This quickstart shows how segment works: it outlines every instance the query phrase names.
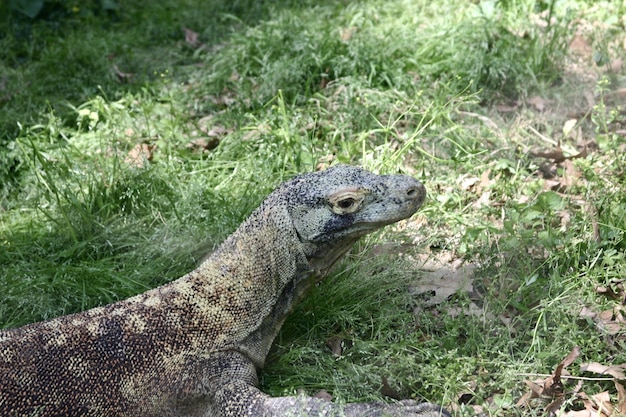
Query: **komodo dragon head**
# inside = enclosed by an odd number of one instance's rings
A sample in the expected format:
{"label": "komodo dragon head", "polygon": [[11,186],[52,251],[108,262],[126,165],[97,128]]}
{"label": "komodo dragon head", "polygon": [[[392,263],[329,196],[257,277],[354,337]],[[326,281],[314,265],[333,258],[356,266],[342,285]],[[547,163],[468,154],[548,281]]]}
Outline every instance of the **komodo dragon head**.
{"label": "komodo dragon head", "polygon": [[274,192],[276,198],[283,198],[298,236],[305,249],[306,256],[312,268],[324,276],[331,266],[361,237],[382,227],[410,217],[420,208],[426,196],[425,187],[418,181],[410,176],[400,175],[377,175],[355,166],[339,165],[320,172],[303,174],[286,183]]}

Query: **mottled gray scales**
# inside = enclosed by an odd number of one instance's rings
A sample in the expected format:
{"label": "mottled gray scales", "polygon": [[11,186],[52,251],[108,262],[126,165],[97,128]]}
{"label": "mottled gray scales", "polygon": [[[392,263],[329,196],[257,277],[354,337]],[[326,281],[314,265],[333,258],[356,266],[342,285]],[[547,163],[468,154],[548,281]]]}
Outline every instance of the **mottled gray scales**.
{"label": "mottled gray scales", "polygon": [[286,317],[314,284],[323,278],[335,262],[362,236],[386,225],[409,217],[422,205],[426,192],[421,183],[408,176],[380,176],[356,167],[338,166],[325,171],[300,175],[278,187],[222,245],[194,271],[169,284],[117,303],[76,314],[0,332],[0,416],[163,416],[219,416],[223,417],[306,416],[401,416],[428,417],[448,414],[437,405],[408,402],[392,405],[373,403],[340,405],[302,396],[271,398],[257,389],[257,371],[262,368],[271,345]]}

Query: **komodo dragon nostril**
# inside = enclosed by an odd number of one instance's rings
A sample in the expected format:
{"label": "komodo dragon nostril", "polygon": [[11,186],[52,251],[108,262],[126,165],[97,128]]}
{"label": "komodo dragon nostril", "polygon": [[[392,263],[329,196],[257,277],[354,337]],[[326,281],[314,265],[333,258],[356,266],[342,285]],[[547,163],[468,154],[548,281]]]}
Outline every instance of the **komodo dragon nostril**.
{"label": "komodo dragon nostril", "polygon": [[418,195],[418,191],[417,188],[410,188],[407,192],[407,196],[412,198],[417,196]]}

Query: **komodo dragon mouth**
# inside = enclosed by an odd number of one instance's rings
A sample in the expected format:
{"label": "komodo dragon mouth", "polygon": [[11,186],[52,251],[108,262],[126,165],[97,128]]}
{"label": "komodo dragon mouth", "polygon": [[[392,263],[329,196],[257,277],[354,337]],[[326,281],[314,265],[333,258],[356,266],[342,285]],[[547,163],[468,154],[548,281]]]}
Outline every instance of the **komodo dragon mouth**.
{"label": "komodo dragon mouth", "polygon": [[342,165],[324,171],[300,175],[281,185],[197,268],[173,282],[122,301],[79,313],[0,332],[0,416],[65,416],[148,417],[215,416],[219,417],[316,416],[343,415],[347,417],[388,415],[414,417],[450,416],[441,406],[410,401],[392,405],[378,403],[356,404],[336,404],[304,396],[271,398],[258,389],[257,370],[262,367],[271,345],[285,318],[315,280],[323,278],[332,264],[364,234],[413,215],[425,200],[425,187],[412,177],[401,175],[377,175],[360,168]]}

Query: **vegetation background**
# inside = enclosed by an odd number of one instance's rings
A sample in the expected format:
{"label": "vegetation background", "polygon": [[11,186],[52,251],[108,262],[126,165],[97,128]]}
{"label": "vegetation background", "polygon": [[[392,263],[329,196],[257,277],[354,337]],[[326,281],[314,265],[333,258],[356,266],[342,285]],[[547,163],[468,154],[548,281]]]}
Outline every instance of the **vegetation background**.
{"label": "vegetation background", "polygon": [[337,1],[165,0],[158,2],[121,1],[13,0],[0,4],[0,326],[13,327],[113,302],[182,276],[238,225],[275,185],[297,173],[340,163],[359,164],[378,172],[406,172],[423,180],[431,194],[419,216],[361,242],[336,272],[292,316],[279,337],[262,378],[263,389],[273,395],[326,391],[338,401],[414,398],[442,403],[458,415],[523,416],[626,416],[625,242],[626,218],[625,3],[621,1],[563,0],[373,0]]}

